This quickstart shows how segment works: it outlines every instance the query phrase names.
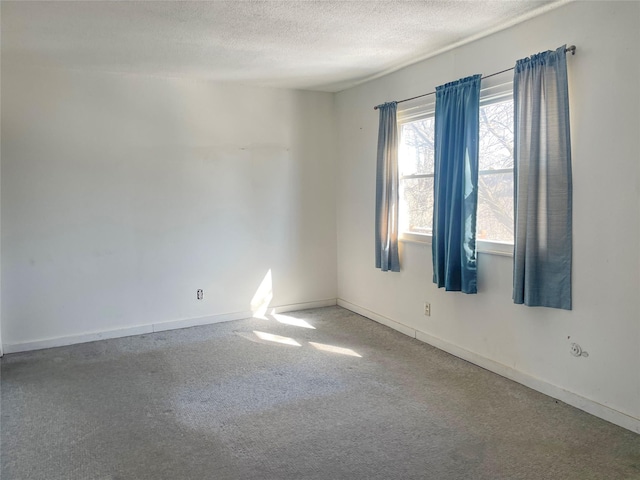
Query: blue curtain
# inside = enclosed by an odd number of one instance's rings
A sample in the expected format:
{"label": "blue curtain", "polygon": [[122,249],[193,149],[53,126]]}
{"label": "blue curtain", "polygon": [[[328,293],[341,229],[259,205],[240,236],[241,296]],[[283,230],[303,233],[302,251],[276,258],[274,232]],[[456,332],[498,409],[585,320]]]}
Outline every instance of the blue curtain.
{"label": "blue curtain", "polygon": [[391,102],[380,106],[377,160],[376,189],[375,243],[376,267],[384,271],[400,272],[400,268],[398,248],[398,214],[399,202],[398,153],[398,139],[396,114],[397,110],[397,102]]}
{"label": "blue curtain", "polygon": [[547,51],[516,62],[514,78],[515,127],[514,136],[515,236],[514,254],[513,299],[516,304],[571,309],[572,219],[572,184],[568,92],[565,45],[554,51]]}
{"label": "blue curtain", "polygon": [[436,88],[435,135],[435,180],[432,251],[433,261],[433,280],[439,287],[443,287],[448,291],[461,291],[465,293],[477,293],[476,252],[476,224],[478,168],[479,106],[481,75],[474,75]]}

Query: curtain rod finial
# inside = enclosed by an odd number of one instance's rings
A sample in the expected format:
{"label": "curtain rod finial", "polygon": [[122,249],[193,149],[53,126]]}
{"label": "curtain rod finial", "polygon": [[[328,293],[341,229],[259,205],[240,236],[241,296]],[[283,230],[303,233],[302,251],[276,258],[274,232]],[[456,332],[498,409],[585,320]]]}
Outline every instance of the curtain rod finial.
{"label": "curtain rod finial", "polygon": [[572,46],[567,47],[566,51],[570,51],[572,55],[575,55],[576,50],[576,46],[574,45],[570,45]]}

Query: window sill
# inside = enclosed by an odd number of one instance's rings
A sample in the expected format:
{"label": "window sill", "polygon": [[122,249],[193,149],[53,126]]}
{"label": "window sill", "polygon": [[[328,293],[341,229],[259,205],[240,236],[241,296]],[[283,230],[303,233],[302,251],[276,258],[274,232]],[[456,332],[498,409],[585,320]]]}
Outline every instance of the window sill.
{"label": "window sill", "polygon": [[[511,243],[494,241],[477,240],[477,249],[478,253],[502,256],[513,257],[513,244]],[[431,245],[432,241],[432,235],[411,233],[406,232],[400,234],[399,239],[400,242],[408,243],[425,244]]]}

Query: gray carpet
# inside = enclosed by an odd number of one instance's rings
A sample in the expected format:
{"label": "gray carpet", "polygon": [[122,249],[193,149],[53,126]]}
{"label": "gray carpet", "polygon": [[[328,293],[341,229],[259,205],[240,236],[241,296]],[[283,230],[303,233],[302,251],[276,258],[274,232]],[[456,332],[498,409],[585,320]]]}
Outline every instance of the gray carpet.
{"label": "gray carpet", "polygon": [[[334,307],[284,314],[280,321],[252,319],[6,356],[1,361],[2,480],[259,479],[640,479],[640,435],[627,431],[340,308]],[[331,352],[331,346],[349,349]]]}

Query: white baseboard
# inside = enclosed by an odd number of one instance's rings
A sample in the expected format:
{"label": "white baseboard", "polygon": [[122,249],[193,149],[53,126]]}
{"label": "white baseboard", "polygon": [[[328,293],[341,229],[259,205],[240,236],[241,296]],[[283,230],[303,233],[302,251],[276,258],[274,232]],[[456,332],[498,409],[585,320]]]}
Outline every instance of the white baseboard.
{"label": "white baseboard", "polygon": [[[58,347],[107,339],[124,337],[151,333],[195,326],[212,324],[248,318],[253,317],[253,311],[245,311],[176,320],[131,327],[122,328],[105,331],[66,336],[40,340],[3,345],[3,353],[6,354]],[[335,299],[324,300],[268,307],[270,312],[278,313],[337,305]]]}
{"label": "white baseboard", "polygon": [[3,345],[4,354],[8,354],[34,350],[58,347],[107,339],[139,335],[153,332],[153,325],[144,325],[139,326],[115,329],[107,331],[87,333],[83,334],[58,337],[34,341]]}
{"label": "white baseboard", "polygon": [[153,332],[158,332],[191,327],[218,323],[243,319],[252,317],[253,313],[249,310],[245,311],[222,314],[176,320],[175,320],[152,324]]}
{"label": "white baseboard", "polygon": [[387,326],[404,334],[413,338],[416,338],[416,330],[403,324],[378,314],[367,309],[342,299],[337,299],[337,305],[361,315],[365,317]]}
{"label": "white baseboard", "polygon": [[301,310],[305,310],[317,308],[320,308],[337,305],[337,298],[329,299],[295,304],[284,305],[273,307],[269,307],[270,313],[282,313]]}
{"label": "white baseboard", "polygon": [[338,299],[336,303],[340,306],[426,343],[462,359],[556,399],[619,426],[640,434],[640,419],[631,416],[574,393],[535,377],[499,363],[424,332],[412,328],[401,323],[378,314],[365,308],[342,299]]}

